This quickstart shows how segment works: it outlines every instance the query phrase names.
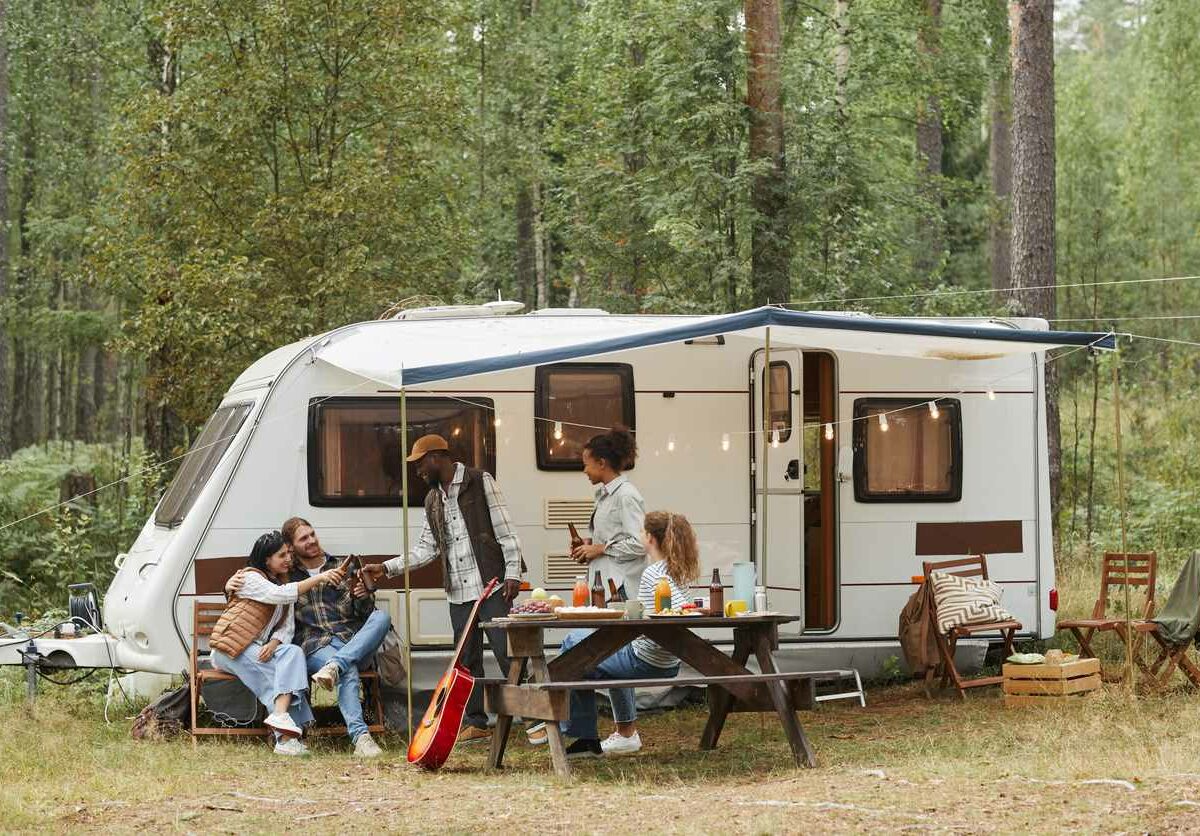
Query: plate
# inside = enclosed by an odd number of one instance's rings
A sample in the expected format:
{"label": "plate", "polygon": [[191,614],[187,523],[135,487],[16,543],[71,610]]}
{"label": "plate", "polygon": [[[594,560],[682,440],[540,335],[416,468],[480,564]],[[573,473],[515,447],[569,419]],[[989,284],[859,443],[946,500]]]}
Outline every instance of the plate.
{"label": "plate", "polygon": [[664,612],[656,613],[646,613],[647,617],[654,618],[685,618],[702,617],[706,614],[698,611],[693,612],[678,613],[668,613]]}
{"label": "plate", "polygon": [[507,617],[511,619],[524,621],[529,620],[554,620],[556,617],[552,611],[551,613],[510,613]]}
{"label": "plate", "polygon": [[623,610],[608,609],[573,612],[566,612],[561,608],[554,612],[559,620],[614,620],[623,618],[625,614]]}

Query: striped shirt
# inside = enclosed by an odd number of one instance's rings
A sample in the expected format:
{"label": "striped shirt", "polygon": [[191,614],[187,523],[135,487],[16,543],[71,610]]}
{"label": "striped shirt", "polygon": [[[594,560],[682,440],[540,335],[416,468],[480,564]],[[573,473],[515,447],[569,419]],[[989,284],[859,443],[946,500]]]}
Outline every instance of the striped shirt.
{"label": "striped shirt", "polygon": [[[672,608],[678,609],[689,602],[688,588],[680,586],[668,573],[665,561],[659,561],[649,564],[642,574],[637,597],[647,612],[654,612],[654,591],[659,578],[666,578],[670,585],[672,594]],[[643,661],[656,667],[667,669],[674,668],[679,665],[679,659],[652,641],[644,637],[640,637],[634,640],[632,647],[634,654]]]}

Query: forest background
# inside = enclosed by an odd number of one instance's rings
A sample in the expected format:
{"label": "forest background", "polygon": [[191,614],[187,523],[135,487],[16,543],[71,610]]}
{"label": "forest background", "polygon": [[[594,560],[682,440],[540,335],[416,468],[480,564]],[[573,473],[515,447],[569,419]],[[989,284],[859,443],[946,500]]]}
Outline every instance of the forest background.
{"label": "forest background", "polygon": [[[770,302],[799,308],[927,315],[1042,315],[1062,329],[1122,331],[1183,342],[1200,338],[1200,236],[1200,2],[1084,0],[1053,6],[1052,0],[500,0],[0,0],[0,220],[0,458],[0,613],[62,604],[67,580],[92,579],[102,588],[221,394],[243,367],[276,346],[422,298],[454,303],[516,298],[531,307],[590,306],[617,312],[721,312]],[[1121,345],[1130,546],[1178,559],[1200,542],[1195,448],[1200,358],[1194,345],[1139,339]],[[1111,359],[1075,353],[1054,364],[1061,455],[1056,507],[1060,562],[1118,544]],[[38,510],[110,482],[98,493],[24,520]]]}

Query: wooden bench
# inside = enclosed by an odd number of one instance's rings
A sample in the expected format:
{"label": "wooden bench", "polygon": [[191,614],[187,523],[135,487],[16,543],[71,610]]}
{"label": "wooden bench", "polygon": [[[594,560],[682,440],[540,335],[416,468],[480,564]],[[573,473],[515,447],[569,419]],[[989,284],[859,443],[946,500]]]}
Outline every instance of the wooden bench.
{"label": "wooden bench", "polygon": [[[190,717],[190,731],[193,736],[203,735],[252,736],[267,736],[270,730],[263,726],[202,726],[198,724],[199,707],[203,683],[209,682],[237,680],[236,675],[213,668],[208,660],[208,640],[225,606],[224,602],[207,602],[197,600],[194,606],[192,645],[190,656],[191,706]],[[360,678],[363,684],[364,699],[370,691],[373,723],[368,723],[368,730],[373,733],[384,732],[380,682],[376,671],[360,671]],[[344,725],[314,726],[308,734],[319,735],[345,734],[347,730]],[[200,667],[206,662],[209,667]],[[255,699],[256,711],[259,704]]]}

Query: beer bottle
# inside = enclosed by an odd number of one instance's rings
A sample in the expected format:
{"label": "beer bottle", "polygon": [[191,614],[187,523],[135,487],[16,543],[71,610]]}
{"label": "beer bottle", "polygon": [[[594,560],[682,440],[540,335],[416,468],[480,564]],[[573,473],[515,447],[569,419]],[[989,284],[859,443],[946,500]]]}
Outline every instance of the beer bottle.
{"label": "beer bottle", "polygon": [[600,571],[597,570],[594,575],[594,580],[590,590],[591,596],[591,606],[596,607],[605,608],[605,593]]}
{"label": "beer bottle", "polygon": [[712,581],[709,588],[709,610],[710,614],[721,616],[724,615],[724,592],[718,569],[714,568],[712,577]]}

